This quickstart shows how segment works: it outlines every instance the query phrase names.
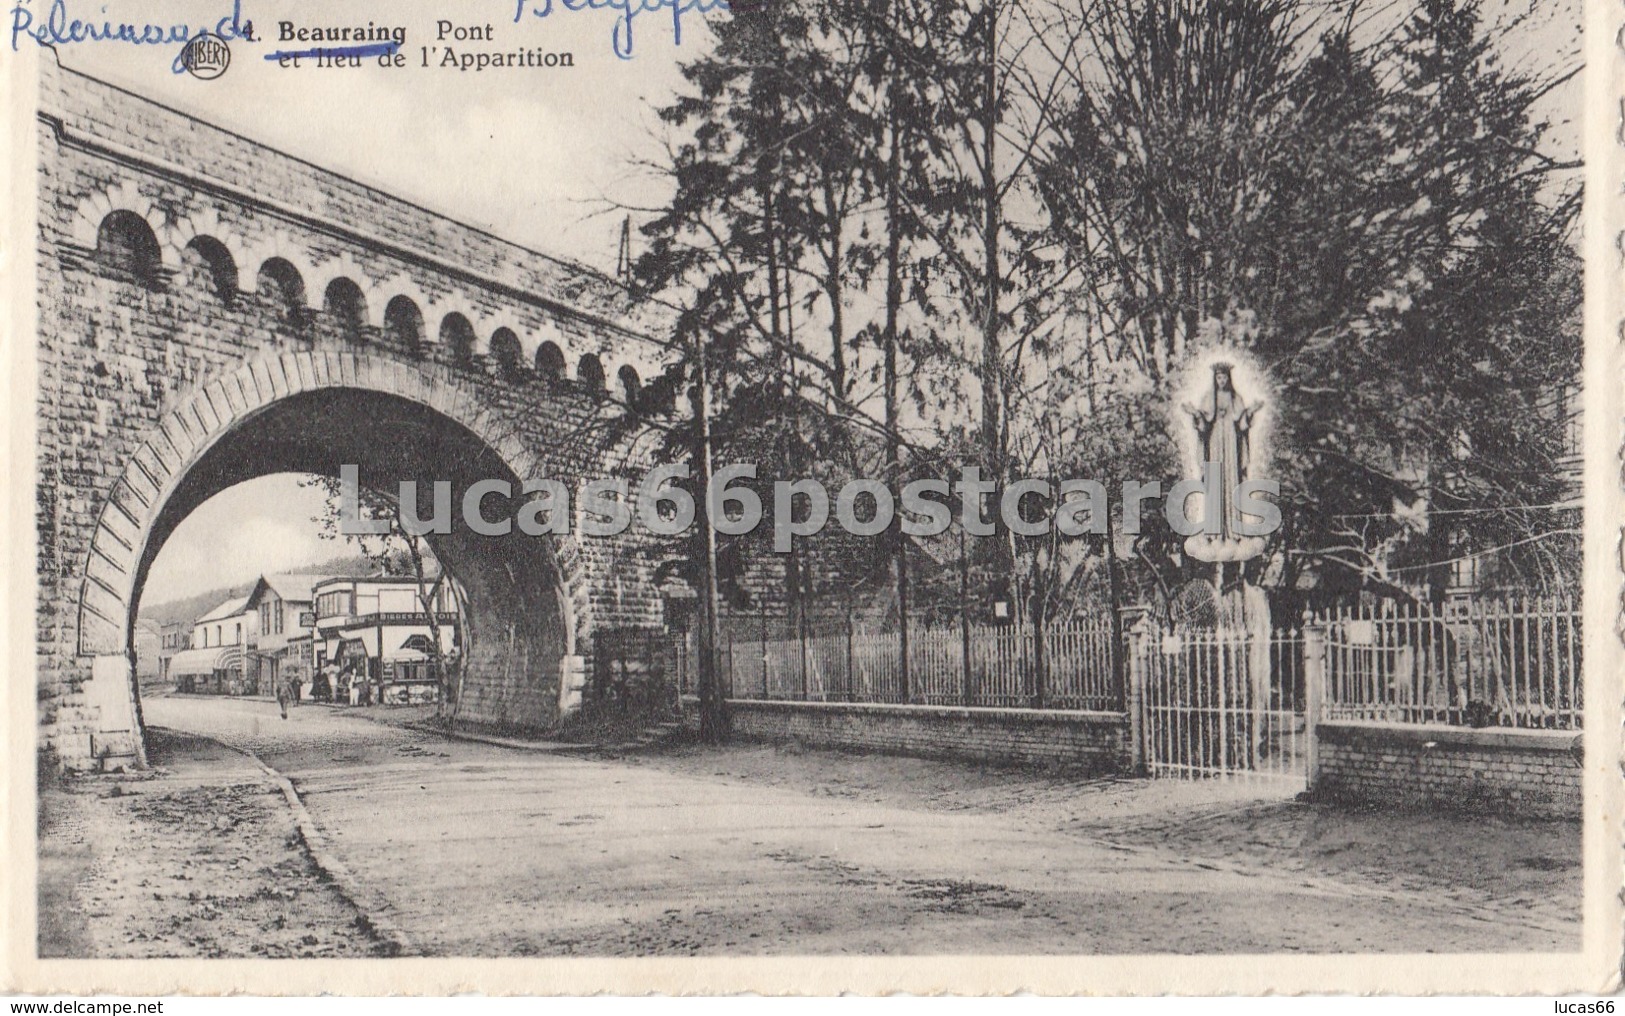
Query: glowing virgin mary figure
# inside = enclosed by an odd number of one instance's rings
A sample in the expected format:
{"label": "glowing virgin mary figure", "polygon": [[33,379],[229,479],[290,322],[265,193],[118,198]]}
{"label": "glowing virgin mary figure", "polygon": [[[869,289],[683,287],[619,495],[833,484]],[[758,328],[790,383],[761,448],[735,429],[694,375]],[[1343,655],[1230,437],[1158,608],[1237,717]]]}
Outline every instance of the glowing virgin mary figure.
{"label": "glowing virgin mary figure", "polygon": [[1256,553],[1255,544],[1261,549],[1262,540],[1244,535],[1240,527],[1242,517],[1235,504],[1235,492],[1239,485],[1249,478],[1252,423],[1261,403],[1248,404],[1234,388],[1231,363],[1219,362],[1212,366],[1212,385],[1210,397],[1203,406],[1183,405],[1193,422],[1205,462],[1215,464],[1218,483],[1216,494],[1221,503],[1219,513],[1220,532],[1204,534],[1193,541],[1209,552],[1197,555],[1205,559],[1236,559]]}

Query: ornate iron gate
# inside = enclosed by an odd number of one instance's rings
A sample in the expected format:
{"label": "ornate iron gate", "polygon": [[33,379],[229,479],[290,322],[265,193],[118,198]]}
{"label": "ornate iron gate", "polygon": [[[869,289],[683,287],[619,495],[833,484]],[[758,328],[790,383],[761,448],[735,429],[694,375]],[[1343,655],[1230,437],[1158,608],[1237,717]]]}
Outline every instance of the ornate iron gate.
{"label": "ornate iron gate", "polygon": [[1147,771],[1154,776],[1192,779],[1212,777],[1274,781],[1304,786],[1307,776],[1309,743],[1306,726],[1304,639],[1295,631],[1255,633],[1234,629],[1154,628],[1136,633],[1133,664],[1140,749]]}

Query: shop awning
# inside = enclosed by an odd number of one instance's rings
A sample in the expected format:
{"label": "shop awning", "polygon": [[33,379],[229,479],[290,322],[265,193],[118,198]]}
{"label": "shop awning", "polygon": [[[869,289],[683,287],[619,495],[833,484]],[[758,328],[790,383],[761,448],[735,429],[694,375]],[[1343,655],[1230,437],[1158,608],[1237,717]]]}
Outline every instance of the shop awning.
{"label": "shop awning", "polygon": [[186,649],[170,658],[170,675],[206,675],[222,670],[229,671],[242,669],[244,651],[240,645]]}
{"label": "shop awning", "polygon": [[368,658],[369,654],[365,642],[360,639],[343,639],[335,655],[334,662],[339,663]]}
{"label": "shop awning", "polygon": [[[398,647],[385,654],[385,660],[393,662],[420,662],[430,660],[433,654],[434,643],[429,635],[421,633],[412,633],[402,640]],[[456,657],[458,650],[454,647],[445,651],[442,657],[449,659]]]}

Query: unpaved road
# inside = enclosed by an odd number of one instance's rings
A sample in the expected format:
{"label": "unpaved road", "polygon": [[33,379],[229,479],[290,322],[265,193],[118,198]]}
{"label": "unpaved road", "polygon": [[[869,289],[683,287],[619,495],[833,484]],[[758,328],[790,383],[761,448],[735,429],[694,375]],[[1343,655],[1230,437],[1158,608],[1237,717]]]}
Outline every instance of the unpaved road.
{"label": "unpaved road", "polygon": [[40,955],[134,958],[188,956],[272,958],[373,956],[385,951],[354,909],[310,862],[280,789],[245,756],[191,735],[160,732],[148,740],[155,772],[74,780],[42,797],[40,868],[41,896]]}
{"label": "unpaved road", "polygon": [[[763,954],[1393,952],[1565,951],[1579,948],[1580,864],[1576,823],[1487,824],[1481,820],[1348,815],[1290,802],[1249,800],[1233,788],[1124,781],[1090,782],[913,760],[744,746],[720,751],[694,748],[623,758],[537,753],[443,739],[322,707],[304,706],[283,721],[263,702],[172,698],[146,702],[147,722],[248,748],[292,779],[335,852],[424,953],[455,956]],[[1462,865],[1429,865],[1430,856],[1464,853]],[[219,783],[241,781],[222,756]],[[208,940],[171,947],[207,949]],[[377,948],[360,937],[349,948]]]}

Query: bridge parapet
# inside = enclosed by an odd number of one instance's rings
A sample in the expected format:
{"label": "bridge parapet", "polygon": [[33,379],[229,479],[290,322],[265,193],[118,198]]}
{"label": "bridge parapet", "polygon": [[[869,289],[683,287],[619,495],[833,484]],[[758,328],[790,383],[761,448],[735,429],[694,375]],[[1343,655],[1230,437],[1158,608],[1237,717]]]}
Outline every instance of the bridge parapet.
{"label": "bridge parapet", "polygon": [[531,370],[544,343],[556,345],[572,374],[583,356],[598,356],[612,381],[629,365],[646,381],[675,359],[667,346],[676,314],[672,307],[637,297],[619,282],[591,268],[518,245],[362,182],[61,66],[49,54],[43,58],[39,113],[59,145],[99,157],[107,172],[76,198],[62,238],[82,251],[95,250],[99,228],[113,211],[128,211],[144,220],[158,241],[163,269],[178,273],[189,246],[227,255],[238,292],[259,292],[264,262],[280,258],[298,272],[303,307],[320,311],[335,280],[346,280],[358,287],[369,325],[383,329],[391,300],[409,300],[423,320],[426,343],[440,342],[446,317],[458,314],[469,323],[475,355],[490,355],[493,336],[506,328],[518,340],[522,364]]}

